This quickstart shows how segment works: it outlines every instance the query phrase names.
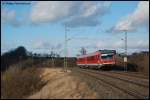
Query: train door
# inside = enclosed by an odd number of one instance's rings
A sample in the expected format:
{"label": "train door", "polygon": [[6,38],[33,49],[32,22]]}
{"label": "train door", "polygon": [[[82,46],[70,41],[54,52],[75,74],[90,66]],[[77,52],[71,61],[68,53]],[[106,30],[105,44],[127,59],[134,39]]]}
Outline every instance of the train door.
{"label": "train door", "polygon": [[98,70],[101,66],[100,59],[99,60],[100,54],[98,54],[97,56],[96,54],[97,66]]}

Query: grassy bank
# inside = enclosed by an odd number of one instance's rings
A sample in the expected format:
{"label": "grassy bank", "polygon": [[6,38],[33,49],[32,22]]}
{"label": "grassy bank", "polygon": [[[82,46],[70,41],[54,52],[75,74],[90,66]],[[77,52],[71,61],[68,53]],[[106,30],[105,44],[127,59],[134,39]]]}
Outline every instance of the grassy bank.
{"label": "grassy bank", "polygon": [[[41,70],[39,70],[34,66],[20,67],[19,64],[18,65],[14,65],[10,67],[9,68],[9,69],[4,72],[1,72],[1,98],[4,99],[10,98],[17,99],[24,98],[29,95],[39,90],[44,84],[42,81],[40,76],[39,76],[41,72]],[[30,65],[29,62],[27,63],[26,61],[26,65]]]}

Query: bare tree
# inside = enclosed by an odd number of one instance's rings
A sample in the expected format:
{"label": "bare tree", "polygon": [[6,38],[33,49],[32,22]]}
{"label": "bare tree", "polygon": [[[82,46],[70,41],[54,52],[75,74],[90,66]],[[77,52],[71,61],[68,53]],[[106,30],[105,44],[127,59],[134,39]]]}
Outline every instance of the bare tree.
{"label": "bare tree", "polygon": [[80,53],[81,55],[85,55],[86,53],[86,49],[83,47],[81,47]]}

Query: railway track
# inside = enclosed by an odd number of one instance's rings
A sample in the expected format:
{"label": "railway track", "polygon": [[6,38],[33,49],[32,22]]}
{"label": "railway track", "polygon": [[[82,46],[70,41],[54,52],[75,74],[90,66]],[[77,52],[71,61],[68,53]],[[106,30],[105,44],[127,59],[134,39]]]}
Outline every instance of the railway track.
{"label": "railway track", "polygon": [[[114,79],[118,79],[125,82],[132,83],[132,84],[139,85],[139,86],[142,86],[148,88],[149,87],[149,81],[142,81],[142,82],[139,82],[137,78],[136,80],[132,80],[128,78],[121,78],[121,77],[119,77],[117,75],[119,75],[122,76],[122,74],[114,73],[113,72],[106,73],[106,72],[98,72],[98,71],[93,71],[93,70],[86,70],[87,71],[91,73],[96,73],[96,74],[104,75],[108,77],[110,77]],[[115,76],[113,76],[114,74]],[[126,77],[125,75],[124,77]],[[85,70],[85,69],[84,69]]]}
{"label": "railway track", "polygon": [[[116,88],[124,92],[125,93],[126,93],[136,98],[145,99],[146,98],[147,99],[148,98],[147,95],[144,95],[140,93],[136,90],[128,88],[123,87],[125,86],[120,86],[116,84],[112,83],[114,82],[109,82],[109,81],[103,78],[99,77],[100,74],[99,74],[89,71],[85,70],[78,70],[78,71],[87,75],[91,77],[96,79],[97,81],[101,81],[108,85],[109,86]],[[102,75],[104,76],[106,75],[103,74],[100,75]],[[107,76],[105,77],[108,77],[110,76]]]}
{"label": "railway track", "polygon": [[[149,77],[142,75],[138,75],[140,74],[136,75],[138,73],[133,72],[132,74],[124,73],[125,72],[121,73],[122,74],[129,76],[141,78],[146,79],[150,78]],[[119,61],[116,61],[123,64],[125,63],[121,61],[123,61],[123,60]],[[118,73],[119,75],[119,72],[115,72]]]}
{"label": "railway track", "polygon": [[[139,78],[144,79],[149,79],[149,77],[148,76],[140,75],[138,74],[140,73],[133,73],[131,72],[130,74],[125,72],[114,72],[114,73],[122,75],[126,75],[126,76]],[[137,75],[136,76],[136,74],[137,74]]]}
{"label": "railway track", "polygon": [[149,77],[147,76],[141,75],[138,73],[134,73],[130,72],[130,74],[125,72],[119,72],[113,71],[113,73],[121,75],[125,75],[130,77],[134,77],[144,79],[149,79]]}

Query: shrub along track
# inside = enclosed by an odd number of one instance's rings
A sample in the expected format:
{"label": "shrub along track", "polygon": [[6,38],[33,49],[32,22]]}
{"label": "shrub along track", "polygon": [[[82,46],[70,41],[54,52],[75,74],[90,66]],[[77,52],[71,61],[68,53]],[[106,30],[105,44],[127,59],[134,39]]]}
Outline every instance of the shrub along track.
{"label": "shrub along track", "polygon": [[142,99],[149,98],[149,87],[148,83],[149,81],[142,82],[144,83],[138,81],[137,83],[132,77],[132,81],[131,78],[129,79],[126,77],[121,76],[121,75],[118,77],[111,72],[112,73],[105,72],[101,72],[90,70],[84,69],[80,69],[76,68],[73,70],[75,70],[80,73],[86,74],[86,75],[91,77],[95,79],[101,84],[103,84],[98,81],[102,81],[104,85],[108,85],[108,87],[115,88],[119,89],[120,90],[129,95],[133,96],[133,97],[138,99],[138,98]]}

